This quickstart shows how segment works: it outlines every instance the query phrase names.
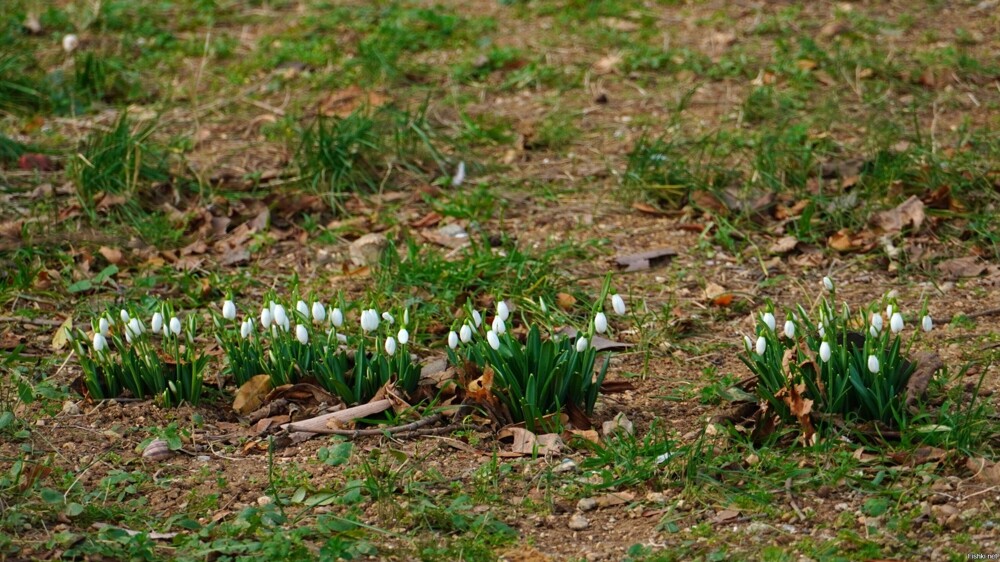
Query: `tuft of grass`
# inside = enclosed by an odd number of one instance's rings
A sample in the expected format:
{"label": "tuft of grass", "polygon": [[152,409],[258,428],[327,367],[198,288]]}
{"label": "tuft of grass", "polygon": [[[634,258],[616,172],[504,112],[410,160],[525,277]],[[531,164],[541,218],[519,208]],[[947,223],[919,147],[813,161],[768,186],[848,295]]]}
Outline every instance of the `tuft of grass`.
{"label": "tuft of grass", "polygon": [[154,181],[166,181],[169,177],[165,159],[149,140],[155,128],[155,121],[134,127],[124,111],[109,131],[96,131],[86,138],[80,150],[70,162],[68,172],[75,185],[78,198],[82,206],[92,218],[96,216],[96,204],[98,194],[136,196],[141,185]]}

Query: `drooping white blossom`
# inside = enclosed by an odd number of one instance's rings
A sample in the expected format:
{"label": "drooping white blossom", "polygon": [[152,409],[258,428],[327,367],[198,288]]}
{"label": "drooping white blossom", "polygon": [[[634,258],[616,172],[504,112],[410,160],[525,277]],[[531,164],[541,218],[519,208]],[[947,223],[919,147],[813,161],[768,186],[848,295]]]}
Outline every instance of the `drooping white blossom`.
{"label": "drooping white blossom", "polygon": [[594,328],[597,333],[605,333],[608,328],[608,321],[606,316],[603,312],[599,312],[595,315],[594,322]]}

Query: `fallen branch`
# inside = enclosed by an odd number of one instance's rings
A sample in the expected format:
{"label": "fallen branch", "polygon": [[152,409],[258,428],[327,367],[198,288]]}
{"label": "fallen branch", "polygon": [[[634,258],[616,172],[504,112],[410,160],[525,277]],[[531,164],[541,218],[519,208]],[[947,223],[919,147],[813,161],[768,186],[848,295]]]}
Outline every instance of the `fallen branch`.
{"label": "fallen branch", "polygon": [[284,424],[281,429],[291,432],[303,432],[329,434],[336,428],[330,428],[330,421],[336,427],[364,417],[382,412],[392,407],[392,402],[388,399],[382,399],[339,411],[326,414],[306,420]]}
{"label": "fallen branch", "polygon": [[[440,414],[435,414],[410,423],[386,428],[373,428],[361,430],[328,429],[317,433],[321,433],[345,436],[352,438],[368,436],[375,436],[389,434],[405,434],[414,433],[421,430],[423,427],[439,421],[444,417]],[[440,428],[432,428],[436,430]]]}

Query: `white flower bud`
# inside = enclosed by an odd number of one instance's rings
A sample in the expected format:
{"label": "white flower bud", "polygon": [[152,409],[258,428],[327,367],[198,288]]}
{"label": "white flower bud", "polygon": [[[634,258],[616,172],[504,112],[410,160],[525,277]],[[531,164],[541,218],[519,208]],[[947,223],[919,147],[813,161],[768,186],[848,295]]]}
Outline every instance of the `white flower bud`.
{"label": "white flower bud", "polygon": [[545,302],[543,298],[539,296],[539,304],[541,312],[547,314],[547,307]]}
{"label": "white flower bud", "polygon": [[883,320],[881,314],[877,313],[873,313],[871,319],[871,325],[875,330],[876,332],[880,332],[883,328]]}
{"label": "white flower bud", "polygon": [[287,332],[290,327],[290,323],[285,308],[279,304],[275,306],[273,314],[274,323],[280,327]]}
{"label": "white flower bud", "polygon": [[402,328],[398,331],[397,336],[398,342],[402,345],[407,345],[409,338],[409,332],[404,328]]}
{"label": "white flower bud", "polygon": [[126,327],[126,332],[131,331],[133,336],[138,336],[143,333],[143,329],[141,324],[137,318],[131,318]]}
{"label": "white flower bud", "polygon": [[790,339],[794,339],[795,333],[796,328],[794,322],[791,320],[787,320],[784,325],[784,333],[786,337]]}
{"label": "white flower bud", "polygon": [[748,352],[754,349],[754,342],[749,336],[745,335],[744,336],[744,342],[745,350]]}
{"label": "white flower bud", "polygon": [[478,311],[474,309],[473,308],[472,313],[473,320],[475,324],[475,328],[479,328],[482,324],[482,316],[479,311]]}
{"label": "white flower bud", "polygon": [[830,277],[826,276],[824,276],[822,281],[824,286],[827,291],[831,291],[831,293],[834,289],[834,285]]}
{"label": "white flower bud", "polygon": [[66,53],[72,53],[79,45],[79,40],[76,34],[68,34],[63,37],[62,42],[62,47]]}
{"label": "white flower bud", "polygon": [[459,336],[453,329],[448,336],[448,346],[452,349],[456,349],[459,343]]}
{"label": "white flower bud", "polygon": [[868,368],[871,373],[876,374],[880,371],[880,366],[878,358],[874,355],[869,355],[867,363]]}
{"label": "white flower bud", "polygon": [[364,332],[371,332],[378,328],[379,322],[379,317],[377,311],[374,309],[368,309],[361,312],[361,327]]}
{"label": "white flower bud", "polygon": [[492,349],[497,350],[499,349],[500,345],[499,339],[496,333],[492,330],[487,332],[487,339],[488,343]]}
{"label": "white flower bud", "polygon": [[616,314],[620,315],[624,315],[626,311],[626,307],[623,298],[619,294],[615,294],[611,296],[612,303],[612,307]]}
{"label": "white flower bud", "polygon": [[181,332],[181,328],[182,328],[180,320],[176,317],[172,317],[169,322],[169,326],[170,330],[175,336],[179,336]]}
{"label": "white flower bud", "polygon": [[393,356],[395,352],[397,347],[395,338],[391,336],[386,339],[384,346],[386,352],[389,356]]}
{"label": "white flower bud", "polygon": [[608,328],[608,321],[606,316],[603,312],[599,312],[595,315],[594,324],[594,328],[597,333],[605,333]]}
{"label": "white flower bud", "polygon": [[103,317],[99,319],[99,334],[106,338],[108,334],[109,330],[109,321]]}
{"label": "white flower bud", "polygon": [[124,331],[125,336],[127,344],[131,344],[133,341],[133,335],[131,330],[127,327],[126,327]]}
{"label": "white flower bud", "polygon": [[874,338],[878,338],[879,332],[873,324],[871,327],[870,325],[869,331],[870,335]]}
{"label": "white flower bud", "polygon": [[223,305],[222,310],[223,317],[227,320],[235,320],[237,311],[234,302],[231,300],[226,300]]}
{"label": "white flower bud", "polygon": [[767,344],[766,340],[764,336],[759,336],[756,342],[756,346],[755,346],[757,354],[762,356],[766,350]]}
{"label": "white flower bud", "polygon": [[923,332],[930,332],[933,328],[933,323],[932,319],[929,315],[925,315],[922,319],[921,325]]}
{"label": "white flower bud", "polygon": [[462,343],[469,343],[472,338],[472,329],[467,323],[460,328],[460,338]]}
{"label": "white flower bud", "polygon": [[776,321],[774,316],[771,312],[767,312],[761,315],[761,319],[767,326],[771,331],[774,331],[776,327]]}
{"label": "white flower bud", "polygon": [[901,332],[904,328],[904,321],[902,315],[898,312],[896,312],[891,315],[890,324],[890,328],[892,333],[897,334]]}
{"label": "white flower bud", "polygon": [[247,319],[241,324],[241,336],[244,340],[249,337],[253,330],[253,322]]}
{"label": "white flower bud", "polygon": [[300,299],[296,304],[296,311],[307,319],[310,319],[310,309],[307,303]]}
{"label": "white flower bud", "polygon": [[152,315],[151,324],[151,329],[154,334],[159,334],[163,327],[163,317],[160,312],[156,312]]}
{"label": "white flower bud", "polygon": [[296,337],[299,342],[303,345],[308,344],[309,339],[309,335],[307,330],[305,326],[300,324],[296,326]]}
{"label": "white flower bud", "polygon": [[312,302],[312,307],[311,309],[313,321],[316,323],[320,323],[326,320],[326,311],[322,303],[318,302]]}
{"label": "white flower bud", "polygon": [[260,315],[260,321],[263,329],[265,330],[269,328],[272,322],[272,316],[271,312],[269,308],[263,308]]}
{"label": "white flower bud", "polygon": [[495,316],[492,325],[492,330],[499,335],[505,333],[506,329],[505,324],[503,320],[500,316]]}
{"label": "white flower bud", "polygon": [[820,344],[819,352],[820,358],[822,362],[829,362],[831,355],[831,348],[828,342],[824,341]]}
{"label": "white flower bud", "polygon": [[577,341],[575,347],[576,351],[580,353],[584,352],[588,347],[589,341],[584,337],[580,337]]}
{"label": "white flower bud", "polygon": [[502,300],[497,303],[497,315],[504,323],[508,318],[510,313],[508,306],[505,301]]}
{"label": "white flower bud", "polygon": [[383,312],[381,316],[383,320],[384,320],[390,325],[394,324],[395,320],[393,316],[388,312]]}
{"label": "white flower bud", "polygon": [[101,333],[95,333],[93,339],[93,349],[97,352],[104,352],[107,348],[107,341],[105,336]]}
{"label": "white flower bud", "polygon": [[886,308],[886,317],[892,318],[890,317],[892,317],[894,312],[895,312],[894,308],[892,304],[888,304]]}
{"label": "white flower bud", "polygon": [[344,319],[343,312],[338,308],[334,308],[331,314],[331,321],[334,326],[338,328],[343,326]]}
{"label": "white flower bud", "polygon": [[131,318],[126,310],[122,309],[120,312],[120,317],[123,323],[127,324]]}

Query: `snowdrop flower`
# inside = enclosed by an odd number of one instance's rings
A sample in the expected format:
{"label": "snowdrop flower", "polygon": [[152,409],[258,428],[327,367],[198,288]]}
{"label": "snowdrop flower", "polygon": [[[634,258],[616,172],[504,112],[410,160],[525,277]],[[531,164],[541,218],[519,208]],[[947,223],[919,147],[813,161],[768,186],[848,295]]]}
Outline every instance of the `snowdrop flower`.
{"label": "snowdrop flower", "polygon": [[744,336],[744,343],[746,351],[751,351],[754,347],[754,342],[749,336],[745,335]]}
{"label": "snowdrop flower", "polygon": [[364,332],[370,332],[378,328],[379,322],[379,317],[377,311],[374,309],[368,309],[361,312],[361,327]]}
{"label": "snowdrop flower", "polygon": [[128,323],[126,327],[126,333],[131,331],[134,336],[142,335],[143,331],[143,327],[137,318],[132,318]]}
{"label": "snowdrop flower", "polygon": [[[106,338],[108,334],[109,330],[109,323],[107,319],[103,317],[99,319],[99,334]],[[155,314],[154,316],[154,327],[155,325]]]}
{"label": "snowdrop flower", "polygon": [[505,301],[501,300],[497,305],[497,315],[504,323],[508,319],[510,314],[508,306]]}
{"label": "snowdrop flower", "polygon": [[787,320],[784,325],[784,333],[786,337],[790,339],[794,339],[795,333],[795,323],[791,320]]}
{"label": "snowdrop flower", "polygon": [[761,319],[767,326],[771,331],[774,331],[776,327],[776,321],[774,316],[772,312],[767,312],[761,315]]}
{"label": "snowdrop flower", "polygon": [[886,316],[890,318],[892,317],[894,312],[895,312],[894,308],[892,304],[888,304],[886,308]]}
{"label": "snowdrop flower", "polygon": [[386,339],[384,346],[386,352],[389,356],[393,356],[396,350],[397,345],[394,337],[390,336]]}
{"label": "snowdrop flower", "polygon": [[820,346],[819,351],[820,358],[823,363],[828,362],[831,357],[831,349],[829,343],[825,341],[823,341]]}
{"label": "snowdrop flower", "polygon": [[223,317],[227,320],[234,320],[236,317],[236,308],[234,302],[231,300],[226,300],[223,305],[222,310]]}
{"label": "snowdrop flower", "polygon": [[274,323],[280,327],[287,332],[290,327],[290,322],[287,315],[285,308],[280,304],[275,306],[273,314]]}
{"label": "snowdrop flower", "polygon": [[880,371],[880,366],[878,358],[874,355],[869,355],[867,363],[868,368],[871,373],[876,374]]}
{"label": "snowdrop flower", "polygon": [[338,328],[343,326],[344,319],[343,312],[338,308],[334,308],[331,314],[331,321],[334,326]]}
{"label": "snowdrop flower", "polygon": [[448,345],[452,350],[456,349],[459,343],[459,335],[453,330],[449,332],[448,341]]}
{"label": "snowdrop flower", "polygon": [[822,281],[824,286],[827,291],[831,291],[831,293],[834,289],[834,285],[830,277],[826,276],[824,276]]}
{"label": "snowdrop flower", "polygon": [[825,337],[826,333],[825,330],[825,326],[821,323],[818,327],[818,332],[821,338]]}
{"label": "snowdrop flower", "polygon": [[277,305],[275,301],[271,300],[268,305],[268,309],[273,317]]}
{"label": "snowdrop flower", "polygon": [[398,342],[402,345],[407,345],[409,338],[409,332],[404,328],[402,328],[398,331],[397,336]]}
{"label": "snowdrop flower", "polygon": [[616,314],[620,315],[624,315],[626,311],[626,307],[623,299],[619,294],[615,294],[611,296],[612,303],[612,307]]}
{"label": "snowdrop flower", "polygon": [[326,318],[326,311],[322,303],[318,302],[312,302],[312,306],[311,310],[313,319],[315,323],[319,323],[323,322]]}
{"label": "snowdrop flower", "polygon": [[390,325],[394,324],[395,320],[393,316],[388,312],[383,312],[381,316],[383,320],[384,320]]}
{"label": "snowdrop flower", "polygon": [[471,327],[467,324],[466,324],[461,327],[460,332],[460,338],[462,343],[470,343],[472,336],[472,331]]}
{"label": "snowdrop flower", "polygon": [[271,326],[272,320],[272,316],[271,312],[269,308],[263,308],[260,315],[260,321],[263,329],[265,330]]}
{"label": "snowdrop flower", "polygon": [[248,318],[241,324],[241,328],[240,332],[243,339],[247,339],[253,330],[253,323]]}
{"label": "snowdrop flower", "polygon": [[595,316],[594,323],[595,331],[598,333],[605,333],[608,328],[608,323],[606,315],[602,312],[598,312]]}
{"label": "snowdrop flower", "polygon": [[873,313],[871,319],[871,325],[874,329],[876,333],[881,331],[883,328],[883,320],[881,314]]}
{"label": "snowdrop flower", "polygon": [[472,316],[475,323],[475,328],[479,328],[482,324],[482,316],[479,311],[478,311],[474,309],[472,311]]}
{"label": "snowdrop flower", "polygon": [[505,333],[506,329],[505,324],[503,320],[500,316],[495,316],[492,325],[492,330],[499,335]]}
{"label": "snowdrop flower", "polygon": [[308,344],[309,339],[309,335],[307,330],[305,326],[300,324],[296,326],[296,337],[299,342],[303,345]]}
{"label": "snowdrop flower", "polygon": [[176,317],[172,317],[169,322],[169,329],[175,336],[179,336],[181,332],[181,324],[180,320]]}
{"label": "snowdrop flower", "polygon": [[154,334],[159,334],[163,327],[163,315],[159,312],[157,312],[152,315],[151,324],[151,329]]}
{"label": "snowdrop flower", "polygon": [[892,333],[897,334],[903,330],[904,326],[904,321],[902,316],[898,311],[892,314],[890,321],[890,326]]}
{"label": "snowdrop flower", "polygon": [[541,312],[547,314],[547,307],[545,302],[543,298],[539,296],[539,304]]}
{"label": "snowdrop flower", "polygon": [[460,161],[458,165],[455,173],[452,179],[451,186],[457,187],[461,185],[464,181],[466,177],[466,170],[464,161]]}
{"label": "snowdrop flower", "polygon": [[62,42],[62,47],[66,53],[72,53],[79,45],[79,40],[76,34],[68,34],[63,37]]}
{"label": "snowdrop flower", "polygon": [[587,349],[589,341],[585,337],[581,337],[577,340],[575,348],[577,352],[582,353]]}
{"label": "snowdrop flower", "polygon": [[308,305],[303,300],[299,300],[296,305],[297,312],[304,316],[306,319],[310,319],[310,309]]}
{"label": "snowdrop flower", "polygon": [[759,336],[756,342],[755,351],[756,349],[757,354],[762,356],[766,350],[767,343],[764,336]]}
{"label": "snowdrop flower", "polygon": [[487,332],[487,339],[488,343],[492,349],[497,350],[499,349],[500,345],[499,339],[496,333],[492,330]]}
{"label": "snowdrop flower", "polygon": [[120,317],[123,323],[128,323],[130,319],[130,317],[127,311],[123,309],[120,312]]}
{"label": "snowdrop flower", "polygon": [[870,325],[869,331],[870,335],[874,338],[878,337],[879,333],[879,332],[873,324],[871,327]]}
{"label": "snowdrop flower", "polygon": [[101,333],[95,333],[93,337],[93,349],[97,352],[102,352],[107,349],[107,341],[105,336]]}
{"label": "snowdrop flower", "polygon": [[131,344],[133,341],[133,335],[131,331],[127,326],[124,332],[127,344]]}
{"label": "snowdrop flower", "polygon": [[924,332],[930,332],[933,327],[933,323],[932,319],[929,315],[925,315],[922,319],[921,326]]}
{"label": "snowdrop flower", "polygon": [[343,343],[347,343],[348,340],[346,335],[338,333],[336,336],[339,342]]}

